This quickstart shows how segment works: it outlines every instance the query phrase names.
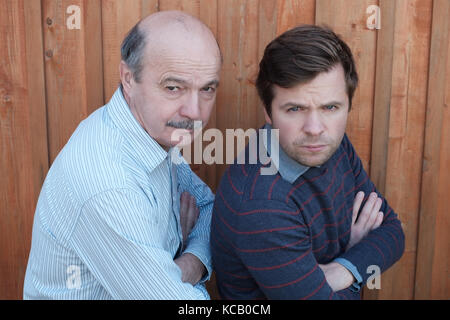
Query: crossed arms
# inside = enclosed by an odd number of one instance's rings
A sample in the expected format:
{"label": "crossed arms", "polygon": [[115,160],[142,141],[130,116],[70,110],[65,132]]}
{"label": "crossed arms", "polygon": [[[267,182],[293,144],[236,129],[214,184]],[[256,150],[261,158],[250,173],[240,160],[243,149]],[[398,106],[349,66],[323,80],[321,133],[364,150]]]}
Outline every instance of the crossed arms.
{"label": "crossed arms", "polygon": [[[212,241],[214,256],[217,262],[219,287],[223,296],[231,298],[259,298],[263,296],[269,299],[349,299],[361,297],[353,285],[356,279],[359,285],[363,285],[371,274],[367,273],[368,267],[376,264],[382,273],[400,258],[404,249],[404,236],[399,220],[384,198],[378,193],[364,170],[360,161],[346,137],[335,159],[346,159],[338,174],[345,172],[347,180],[335,184],[335,189],[321,200],[321,195],[326,195],[330,189],[323,190],[314,182],[311,187],[315,191],[307,191],[316,196],[317,202],[311,207],[303,207],[301,198],[287,202],[286,197],[294,187],[286,181],[276,180],[280,185],[271,197],[267,196],[265,187],[259,188],[258,198],[245,196],[245,200],[239,201],[239,195],[225,182],[218,191],[214,212]],[[323,168],[318,169],[303,181],[317,181],[318,173],[327,171]],[[236,181],[241,168],[231,168],[228,178]],[[341,195],[345,202],[339,200],[336,207],[332,204],[333,195]],[[250,181],[256,181],[251,172],[247,171]],[[330,175],[323,179],[327,182],[335,180]],[[263,185],[275,185],[269,178]],[[245,195],[245,191],[237,187],[239,191]],[[282,196],[274,198],[276,192]],[[314,206],[318,211],[310,212]],[[307,195],[304,203],[309,203]],[[301,197],[302,190],[296,194]]]}

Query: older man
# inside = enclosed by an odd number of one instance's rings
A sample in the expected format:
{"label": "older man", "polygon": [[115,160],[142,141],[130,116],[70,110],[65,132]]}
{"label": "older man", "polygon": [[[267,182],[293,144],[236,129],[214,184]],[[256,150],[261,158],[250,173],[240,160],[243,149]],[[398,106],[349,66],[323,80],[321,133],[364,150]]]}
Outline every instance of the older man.
{"label": "older man", "polygon": [[226,171],[219,185],[213,211],[211,238],[213,262],[220,294],[227,299],[359,299],[361,286],[375,270],[384,271],[400,258],[404,249],[404,235],[398,217],[385,200],[376,190],[345,132],[353,95],[358,82],[355,64],[349,47],[330,29],[306,25],[289,30],[271,42],[266,48],[261,63],[256,85],[263,104],[268,134],[279,133],[279,154],[267,143],[263,152],[268,153],[279,169],[276,175],[263,175],[262,168],[267,165],[261,161],[257,164],[233,164]]}
{"label": "older man", "polygon": [[[221,62],[221,54],[214,36],[206,26],[195,18],[181,12],[170,11],[156,13],[139,22],[130,32],[123,42],[121,50],[120,76],[121,84],[109,102],[81,123],[54,162],[45,180],[35,213],[31,250],[24,285],[24,299],[209,299],[203,283],[211,276],[209,232],[213,195],[207,186],[192,172],[187,164],[173,161],[173,147],[180,141],[174,137],[186,136],[192,139],[194,120],[207,122],[215,100]],[[193,195],[197,203],[187,196],[185,191]]]}

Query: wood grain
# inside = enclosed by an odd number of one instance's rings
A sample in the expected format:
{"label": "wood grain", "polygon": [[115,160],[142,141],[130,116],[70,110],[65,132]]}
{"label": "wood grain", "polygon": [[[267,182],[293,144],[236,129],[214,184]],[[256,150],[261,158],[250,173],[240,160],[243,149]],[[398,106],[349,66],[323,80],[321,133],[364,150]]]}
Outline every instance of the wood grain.
{"label": "wood grain", "polygon": [[435,0],[433,4],[432,31],[430,49],[430,57],[425,128],[425,137],[423,159],[419,225],[414,298],[419,299],[448,299],[449,287],[450,237],[448,231],[450,227],[450,218],[448,214],[450,205],[450,181],[448,171],[450,163],[450,146],[448,142],[450,135],[448,123],[450,123],[449,103],[450,81],[450,24],[448,20],[450,13],[450,5],[449,1]]}
{"label": "wood grain", "polygon": [[[450,297],[449,255],[450,159],[450,57],[450,4],[448,0],[135,0],[13,0],[0,0],[0,144],[0,299],[20,299],[30,244],[33,216],[38,195],[49,166],[79,123],[94,110],[109,100],[119,83],[120,46],[124,36],[136,22],[151,13],[163,10],[182,10],[202,20],[216,36],[224,57],[216,104],[207,127],[221,130],[259,128],[264,122],[262,107],[254,88],[259,62],[268,43],[279,34],[301,23],[325,24],[333,28],[349,45],[354,53],[360,78],[360,85],[355,94],[347,131],[373,181],[399,215],[406,235],[406,250],[402,259],[381,276],[381,290],[364,290],[364,299],[446,299]],[[215,191],[227,165],[207,165],[203,163],[191,165],[195,172]],[[367,29],[367,8],[377,4],[381,10],[381,30]],[[81,29],[69,30],[66,25],[69,15],[66,11],[69,5],[78,5],[81,11]],[[207,285],[213,299],[219,298],[213,277]]]}
{"label": "wood grain", "polygon": [[395,297],[402,299],[413,299],[415,268],[415,258],[417,247],[417,233],[419,212],[421,172],[422,168],[423,140],[424,133],[427,87],[423,75],[428,74],[429,49],[432,1],[396,1],[394,45],[389,126],[389,137],[387,153],[386,182],[385,195],[390,204],[399,215],[405,233],[406,243],[404,256],[397,264],[383,275],[382,282],[386,284],[386,288],[380,291],[380,298],[385,299]]}
{"label": "wood grain", "polygon": [[[44,39],[46,87],[47,98],[49,145],[50,160],[52,162],[80,122],[94,110],[103,105],[103,80],[101,34],[101,3],[97,1],[81,0],[74,1],[64,0],[60,1],[42,0],[43,19],[52,23],[46,23],[43,29]],[[80,29],[69,29],[66,23],[70,15],[66,11],[70,5],[77,5],[81,11],[81,20]]]}
{"label": "wood grain", "polygon": [[0,51],[1,58],[0,63],[0,224],[0,299],[17,299],[22,297],[22,286],[30,247],[33,213],[43,180],[48,169],[47,134],[42,45],[42,39],[39,2],[27,3],[23,1],[2,1],[0,3],[0,28],[1,32]]}

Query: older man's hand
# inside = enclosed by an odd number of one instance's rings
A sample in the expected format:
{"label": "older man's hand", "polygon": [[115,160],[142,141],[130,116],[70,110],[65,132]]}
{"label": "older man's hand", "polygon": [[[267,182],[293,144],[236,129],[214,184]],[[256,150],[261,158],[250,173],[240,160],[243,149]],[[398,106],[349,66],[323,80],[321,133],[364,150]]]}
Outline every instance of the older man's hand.
{"label": "older man's hand", "polygon": [[196,204],[195,198],[186,191],[181,194],[180,205],[180,222],[182,230],[183,242],[184,245],[186,241],[198,218],[199,214],[199,210]]}
{"label": "older man's hand", "polygon": [[[181,195],[180,204],[180,221],[183,239],[183,250],[186,245],[186,242],[189,235],[196,223],[199,215],[199,210],[196,204],[195,198],[187,192],[183,192]],[[188,282],[194,285],[202,278],[206,271],[206,269],[202,262],[194,255],[190,253],[184,253],[173,261],[178,265],[182,272],[182,282]]]}

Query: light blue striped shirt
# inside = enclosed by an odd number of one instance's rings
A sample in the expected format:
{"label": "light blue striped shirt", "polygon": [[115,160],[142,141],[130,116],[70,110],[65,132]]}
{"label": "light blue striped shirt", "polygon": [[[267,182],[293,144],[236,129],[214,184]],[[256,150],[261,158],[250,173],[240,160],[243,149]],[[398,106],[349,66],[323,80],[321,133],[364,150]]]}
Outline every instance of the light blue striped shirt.
{"label": "light blue striped shirt", "polygon": [[[203,283],[210,277],[212,271],[209,242],[210,221],[214,197],[211,191],[191,170],[188,164],[173,161],[172,152],[167,152],[153,140],[134,118],[119,88],[108,103],[94,112],[80,124],[51,166],[42,188],[35,213],[31,249],[24,284],[24,299],[210,299]],[[200,211],[199,218],[186,243],[185,252],[190,252],[200,259],[207,269],[207,275],[195,286],[181,281],[181,270],[173,261],[180,253],[182,245],[182,236],[179,218],[180,194],[186,190],[195,197]]]}

